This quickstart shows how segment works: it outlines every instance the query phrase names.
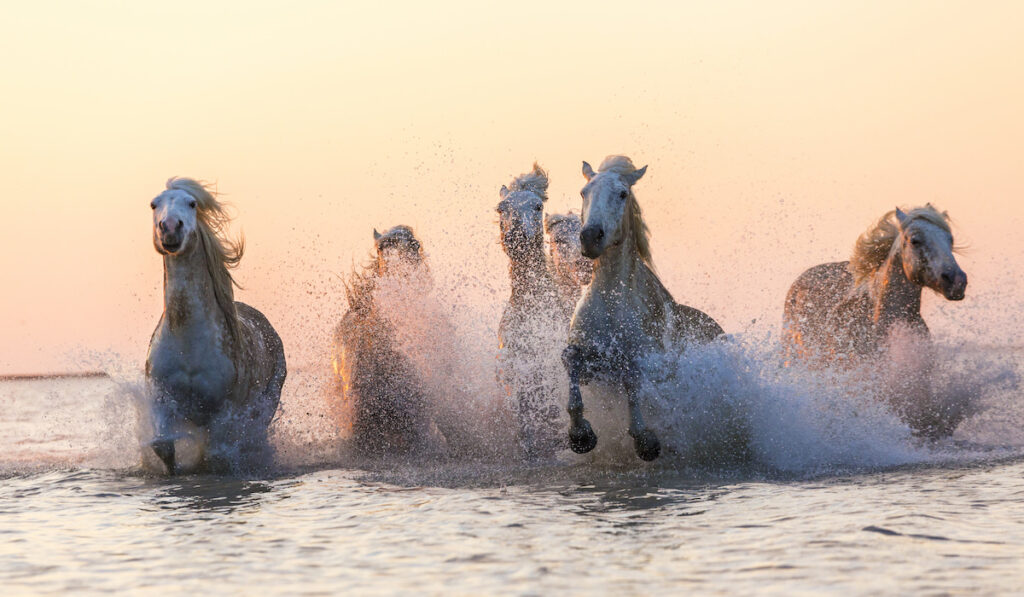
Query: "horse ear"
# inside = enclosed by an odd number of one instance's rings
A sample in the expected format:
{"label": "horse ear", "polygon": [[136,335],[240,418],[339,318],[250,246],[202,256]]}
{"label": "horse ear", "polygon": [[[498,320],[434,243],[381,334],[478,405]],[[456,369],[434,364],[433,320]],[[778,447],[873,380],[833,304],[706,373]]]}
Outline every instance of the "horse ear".
{"label": "horse ear", "polygon": [[647,169],[647,164],[641,168],[634,171],[629,177],[629,181],[631,186],[643,177]]}
{"label": "horse ear", "polygon": [[509,189],[504,185],[503,184],[501,188],[499,191],[499,195],[503,200],[509,193]]}
{"label": "horse ear", "polygon": [[901,227],[908,221],[908,217],[906,213],[904,213],[898,206],[895,211],[895,214],[898,222]]}
{"label": "horse ear", "polygon": [[373,237],[375,242],[380,240],[383,236],[378,232],[376,228],[374,228],[373,233]]}
{"label": "horse ear", "polygon": [[582,172],[584,176],[588,181],[596,174],[591,166],[587,161],[583,161],[582,168]]}

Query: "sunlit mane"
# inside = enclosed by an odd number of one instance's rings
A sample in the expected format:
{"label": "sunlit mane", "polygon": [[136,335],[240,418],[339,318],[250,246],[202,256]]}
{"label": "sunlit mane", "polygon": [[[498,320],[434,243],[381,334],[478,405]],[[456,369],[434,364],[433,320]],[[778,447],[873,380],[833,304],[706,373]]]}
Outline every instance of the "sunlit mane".
{"label": "sunlit mane", "polygon": [[224,204],[220,203],[203,183],[188,178],[172,177],[166,182],[167,190],[179,190],[185,192],[196,200],[197,230],[208,270],[212,278],[215,297],[218,305],[224,314],[235,342],[240,338],[239,323],[233,295],[233,286],[237,285],[229,270],[237,267],[244,253],[244,238],[240,236],[234,240],[227,238],[227,228],[231,219]]}
{"label": "sunlit mane", "polygon": [[[884,215],[870,228],[860,236],[856,242],[849,266],[856,284],[860,284],[876,272],[886,261],[901,231],[896,216],[896,210],[891,210]],[[922,207],[915,208],[905,212],[909,222],[915,219],[923,219],[951,233],[949,217],[945,212],[940,212],[929,203]]]}
{"label": "sunlit mane", "polygon": [[509,191],[518,191],[523,190],[532,192],[540,196],[542,200],[546,201],[548,197],[547,192],[549,181],[547,172],[543,170],[535,161],[532,171],[521,175],[515,178],[510,185]]}
{"label": "sunlit mane", "polygon": [[[628,203],[629,221],[636,248],[642,260],[653,269],[654,266],[649,243],[649,230],[643,219],[641,209],[631,186]],[[637,170],[628,156],[613,155],[605,158],[598,169],[599,172],[611,172],[621,175],[628,175],[633,173]]]}

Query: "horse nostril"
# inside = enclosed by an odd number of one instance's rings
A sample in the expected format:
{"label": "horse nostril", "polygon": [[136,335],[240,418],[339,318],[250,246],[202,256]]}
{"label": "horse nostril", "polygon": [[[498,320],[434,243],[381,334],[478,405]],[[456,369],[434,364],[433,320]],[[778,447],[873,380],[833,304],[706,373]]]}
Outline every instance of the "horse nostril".
{"label": "horse nostril", "polygon": [[948,285],[952,285],[954,281],[954,276],[947,272],[941,273],[941,279],[944,283]]}
{"label": "horse nostril", "polygon": [[180,231],[183,227],[183,221],[179,220],[178,220],[175,226],[175,230],[178,231]]}
{"label": "horse nostril", "polygon": [[587,228],[582,231],[580,236],[582,244],[591,246],[599,242],[603,239],[604,233],[603,229],[595,227],[596,228]]}

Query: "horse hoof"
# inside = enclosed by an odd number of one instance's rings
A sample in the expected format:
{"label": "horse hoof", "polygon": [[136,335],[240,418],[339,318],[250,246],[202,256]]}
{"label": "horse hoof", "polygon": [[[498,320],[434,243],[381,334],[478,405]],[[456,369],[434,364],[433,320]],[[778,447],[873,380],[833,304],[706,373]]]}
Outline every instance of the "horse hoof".
{"label": "horse hoof", "polygon": [[159,439],[151,442],[150,446],[158,458],[163,462],[166,467],[168,475],[172,475],[176,474],[175,457],[175,448],[173,439]]}
{"label": "horse hoof", "polygon": [[584,419],[579,427],[575,426],[570,428],[569,433],[570,448],[577,454],[583,454],[593,450],[597,443],[597,437],[588,421]]}
{"label": "horse hoof", "polygon": [[658,458],[661,450],[659,441],[655,433],[647,429],[634,438],[635,449],[638,456],[645,461],[652,461]]}

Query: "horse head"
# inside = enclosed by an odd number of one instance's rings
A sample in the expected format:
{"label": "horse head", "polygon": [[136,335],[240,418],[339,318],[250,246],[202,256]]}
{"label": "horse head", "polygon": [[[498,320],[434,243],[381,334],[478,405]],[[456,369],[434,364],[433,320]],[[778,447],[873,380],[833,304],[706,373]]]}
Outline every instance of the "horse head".
{"label": "horse head", "polygon": [[582,254],[580,240],[580,234],[582,227],[582,221],[579,214],[571,213],[549,215],[545,217],[545,229],[549,236],[550,242],[550,253],[551,263],[557,276],[565,280],[571,280],[580,285],[590,284],[593,274],[593,262]]}
{"label": "horse head", "polygon": [[628,229],[638,223],[628,220],[633,217],[639,221],[639,210],[631,188],[646,172],[646,166],[636,170],[629,158],[622,156],[609,156],[602,164],[599,171],[595,172],[588,162],[583,162],[583,175],[588,181],[581,191],[583,200],[582,217],[582,227],[580,235],[581,249],[582,254],[591,259],[596,259],[610,246],[619,246],[626,237]]}
{"label": "horse head", "polygon": [[919,210],[912,210],[909,215],[897,208],[895,214],[901,232],[896,243],[907,279],[918,285],[930,288],[940,293],[948,300],[958,301],[964,299],[967,282],[967,276],[958,264],[953,254],[954,248],[953,237],[946,221],[947,217],[945,213],[939,213],[929,205]]}
{"label": "horse head", "polygon": [[536,162],[531,172],[522,175],[513,180],[511,187],[502,186],[499,192],[500,200],[496,208],[499,218],[502,245],[509,258],[515,261],[543,252],[544,223],[543,218],[543,204],[547,199],[548,175]]}
{"label": "horse head", "polygon": [[155,248],[161,255],[174,256],[184,255],[196,245],[198,225],[197,214],[197,198],[183,189],[169,188],[152,200],[151,205],[153,212],[153,239]]}
{"label": "horse head", "polygon": [[410,226],[397,225],[381,234],[375,228],[373,232],[377,258],[378,270],[381,274],[407,271],[417,268],[422,264],[424,259],[421,245]]}

